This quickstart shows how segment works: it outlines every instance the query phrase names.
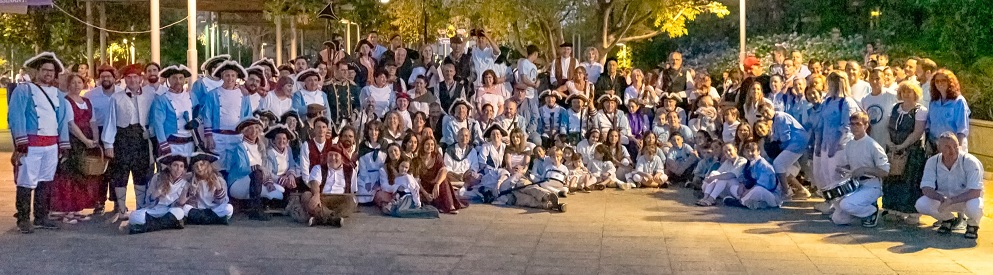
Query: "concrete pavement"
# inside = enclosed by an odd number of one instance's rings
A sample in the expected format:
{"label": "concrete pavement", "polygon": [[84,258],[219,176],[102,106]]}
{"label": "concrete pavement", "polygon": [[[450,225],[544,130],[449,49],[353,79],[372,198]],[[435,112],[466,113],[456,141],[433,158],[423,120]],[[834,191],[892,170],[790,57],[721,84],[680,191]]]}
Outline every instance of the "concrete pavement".
{"label": "concrete pavement", "polygon": [[127,236],[118,225],[95,220],[53,231],[38,230],[35,234],[24,235],[17,233],[12,216],[14,191],[9,155],[3,153],[0,168],[0,260],[0,274],[111,274],[151,272],[175,274],[377,274],[400,273],[457,274],[993,274],[993,225],[984,220],[978,242],[964,239],[959,232],[946,236],[935,233],[927,226],[914,227],[885,221],[878,228],[866,229],[859,226],[836,226],[810,208],[813,202],[791,203],[782,209],[758,211],[720,207],[693,207],[694,197],[687,189],[608,191],[572,195],[565,200],[571,205],[568,214],[475,204],[456,215],[444,215],[436,220],[389,219],[368,208],[348,219],[345,228],[304,227],[280,216],[269,222],[250,221],[238,214],[231,226],[189,226],[185,229]]}

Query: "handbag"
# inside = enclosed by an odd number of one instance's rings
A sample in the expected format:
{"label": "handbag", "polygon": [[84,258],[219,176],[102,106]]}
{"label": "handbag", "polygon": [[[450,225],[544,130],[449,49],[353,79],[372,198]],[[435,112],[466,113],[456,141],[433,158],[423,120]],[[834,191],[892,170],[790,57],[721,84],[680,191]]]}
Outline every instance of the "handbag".
{"label": "handbag", "polygon": [[100,150],[100,156],[84,155],[80,164],[81,165],[80,170],[82,174],[89,176],[96,176],[103,175],[107,169],[109,161],[104,155],[103,150]]}
{"label": "handbag", "polygon": [[899,151],[887,153],[890,164],[889,176],[899,176],[904,174],[906,167],[908,159],[908,151],[904,150]]}

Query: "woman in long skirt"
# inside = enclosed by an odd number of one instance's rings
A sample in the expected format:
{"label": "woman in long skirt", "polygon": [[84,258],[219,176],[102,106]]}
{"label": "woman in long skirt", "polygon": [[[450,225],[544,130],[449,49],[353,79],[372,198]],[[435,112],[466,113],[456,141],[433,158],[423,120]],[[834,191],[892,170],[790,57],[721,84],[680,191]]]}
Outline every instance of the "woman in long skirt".
{"label": "woman in long skirt", "polygon": [[[905,82],[898,86],[898,98],[903,101],[892,108],[888,129],[891,141],[887,145],[887,150],[897,157],[904,156],[906,160],[903,172],[898,175],[891,175],[885,178],[883,186],[883,208],[900,213],[899,217],[909,224],[919,224],[919,218],[915,206],[916,200],[923,195],[919,186],[923,175],[924,165],[927,159],[922,140],[928,115],[927,108],[918,103],[922,93],[922,89],[914,83]],[[891,158],[891,165],[897,165]]]}
{"label": "woman in long skirt", "polygon": [[444,164],[443,158],[441,154],[437,149],[437,145],[435,139],[425,139],[421,145],[422,151],[415,165],[419,180],[427,196],[421,196],[422,200],[436,207],[440,212],[450,214],[458,214],[458,210],[467,207],[466,203],[459,200],[458,195],[454,191],[447,177],[447,169]]}
{"label": "woman in long skirt", "polygon": [[83,173],[82,167],[84,156],[89,155],[99,156],[101,152],[97,147],[98,142],[95,138],[97,130],[89,125],[93,115],[92,105],[88,99],[79,95],[85,86],[82,78],[78,75],[72,74],[67,78],[69,91],[66,97],[73,111],[73,122],[70,127],[71,131],[70,139],[71,145],[71,150],[66,159],[59,167],[51,197],[52,214],[62,216],[62,221],[69,224],[74,224],[80,221],[88,221],[89,217],[81,214],[80,210],[94,208],[99,203],[98,198],[102,176],[88,176]]}

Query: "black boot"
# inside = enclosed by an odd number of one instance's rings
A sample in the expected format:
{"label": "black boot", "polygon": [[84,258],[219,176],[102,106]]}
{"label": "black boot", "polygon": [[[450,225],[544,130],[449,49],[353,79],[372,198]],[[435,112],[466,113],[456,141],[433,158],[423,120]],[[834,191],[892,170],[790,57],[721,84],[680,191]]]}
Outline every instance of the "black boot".
{"label": "black boot", "polygon": [[199,225],[209,224],[208,218],[204,213],[210,210],[200,209],[191,209],[187,214],[186,219],[187,223]]}
{"label": "black boot", "polygon": [[253,220],[266,221],[270,220],[268,214],[264,213],[262,202],[261,194],[263,186],[262,185],[263,180],[261,172],[255,171],[250,174],[249,198],[248,203],[248,210],[249,218]]}
{"label": "black boot", "polygon": [[28,234],[33,232],[33,228],[30,221],[31,201],[31,195],[32,189],[24,187],[18,186],[16,188],[16,199],[15,204],[17,212],[15,216],[17,219],[17,226],[21,233]]}
{"label": "black boot", "polygon": [[164,216],[159,218],[164,229],[184,229],[185,225],[184,221],[179,219],[171,213],[166,213]]}
{"label": "black boot", "polygon": [[51,182],[39,182],[34,191],[34,199],[33,203],[34,213],[34,221],[33,223],[36,228],[45,229],[58,229],[57,224],[49,219],[48,220],[49,208],[49,187]]}

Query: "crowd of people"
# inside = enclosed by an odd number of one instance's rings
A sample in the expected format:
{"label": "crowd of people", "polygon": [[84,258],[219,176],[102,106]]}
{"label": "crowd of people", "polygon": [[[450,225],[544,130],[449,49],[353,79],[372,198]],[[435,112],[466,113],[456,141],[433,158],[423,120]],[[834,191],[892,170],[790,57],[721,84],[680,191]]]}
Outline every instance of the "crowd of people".
{"label": "crowd of people", "polygon": [[[451,37],[451,53],[437,56],[431,44],[409,50],[396,35],[382,45],[376,32],[360,42],[352,55],[345,52],[337,35],[316,58],[300,57],[285,65],[264,58],[244,67],[227,55],[214,56],[201,65],[202,76],[190,84],[191,70],[183,65],[135,64],[119,68],[101,65],[93,77],[79,65],[69,73],[53,53],[43,53],[23,63],[34,75],[11,92],[8,116],[16,147],[17,225],[23,233],[89,220],[82,210],[128,222],[131,233],[183,227],[187,224],[228,224],[233,214],[244,211],[250,219],[267,220],[276,211],[304,224],[339,226],[360,206],[372,207],[391,217],[436,218],[442,213],[455,215],[472,201],[566,212],[568,196],[611,188],[694,188],[701,206],[721,205],[753,209],[778,208],[786,201],[822,197],[826,200],[816,207],[836,223],[875,227],[882,214],[917,225],[921,214],[936,217],[938,232],[947,233],[964,226],[966,238],[976,238],[982,211],[982,164],[968,152],[969,109],[955,75],[926,58],[910,57],[893,66],[885,53],[871,52],[862,60],[805,60],[802,51],[775,49],[769,68],[750,55],[740,68],[724,72],[716,86],[708,72],[684,67],[681,53],[673,51],[664,66],[648,70],[619,68],[616,58],[602,58],[595,48],[586,49],[581,63],[568,42],[561,45],[555,59],[543,61],[538,47],[531,45],[514,66],[485,31],[473,31],[469,37]],[[132,180],[137,209],[130,212],[126,203],[129,176]]]}

